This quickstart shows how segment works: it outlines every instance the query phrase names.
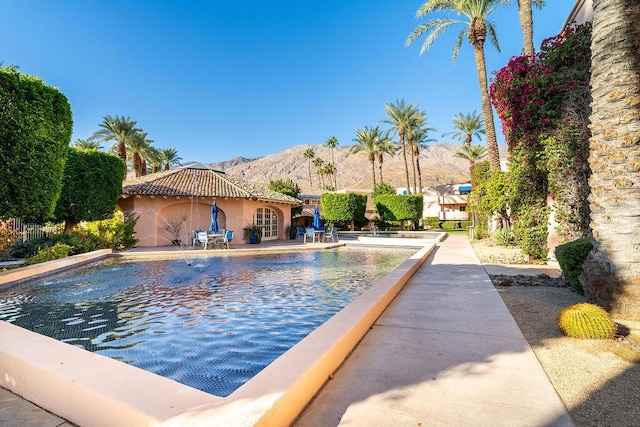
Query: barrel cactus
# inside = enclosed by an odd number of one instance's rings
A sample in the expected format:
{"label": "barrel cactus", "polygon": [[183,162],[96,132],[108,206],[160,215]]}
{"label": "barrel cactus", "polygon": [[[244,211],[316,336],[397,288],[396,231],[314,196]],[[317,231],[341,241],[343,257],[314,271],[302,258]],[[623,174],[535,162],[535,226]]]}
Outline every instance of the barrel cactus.
{"label": "barrel cactus", "polygon": [[565,308],[561,313],[558,320],[558,325],[563,334],[570,337],[588,339],[610,339],[615,336],[617,328],[615,323],[604,309],[596,305],[588,303],[581,303]]}

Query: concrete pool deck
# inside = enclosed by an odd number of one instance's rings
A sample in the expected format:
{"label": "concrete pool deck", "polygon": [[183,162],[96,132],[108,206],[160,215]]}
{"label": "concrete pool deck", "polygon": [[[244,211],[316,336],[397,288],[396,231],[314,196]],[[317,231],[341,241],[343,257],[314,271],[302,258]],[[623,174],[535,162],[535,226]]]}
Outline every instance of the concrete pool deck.
{"label": "concrete pool deck", "polygon": [[[376,321],[342,366],[337,370],[296,422],[296,426],[371,425],[381,426],[452,425],[573,425],[567,411],[491,282],[466,238],[462,236],[449,236],[407,282],[404,288]],[[0,390],[0,425],[56,426],[65,425],[63,419],[38,408],[4,390]],[[43,421],[28,422],[34,418],[20,418],[23,412],[25,416],[43,416]],[[226,425],[247,425],[246,420],[236,419],[237,423]],[[82,424],[100,425],[98,420]],[[263,423],[259,425],[283,425]],[[9,424],[12,419],[19,421]]]}

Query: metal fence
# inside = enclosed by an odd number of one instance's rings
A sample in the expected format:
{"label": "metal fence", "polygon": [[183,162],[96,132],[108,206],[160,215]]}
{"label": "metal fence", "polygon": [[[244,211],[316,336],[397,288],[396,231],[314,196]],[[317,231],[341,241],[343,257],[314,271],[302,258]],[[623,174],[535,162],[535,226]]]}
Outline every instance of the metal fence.
{"label": "metal fence", "polygon": [[44,225],[25,223],[19,218],[9,219],[10,226],[21,233],[21,241],[26,242],[38,238],[60,233],[60,225]]}

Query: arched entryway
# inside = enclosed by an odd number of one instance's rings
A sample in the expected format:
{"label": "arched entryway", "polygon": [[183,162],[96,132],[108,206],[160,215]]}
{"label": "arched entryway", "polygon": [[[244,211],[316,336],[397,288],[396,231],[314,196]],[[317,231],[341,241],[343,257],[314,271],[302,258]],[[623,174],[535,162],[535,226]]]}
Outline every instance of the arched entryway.
{"label": "arched entryway", "polygon": [[262,226],[263,233],[262,236],[262,240],[276,240],[278,237],[278,215],[277,211],[271,208],[267,207],[262,207],[258,208],[254,214],[254,224]]}

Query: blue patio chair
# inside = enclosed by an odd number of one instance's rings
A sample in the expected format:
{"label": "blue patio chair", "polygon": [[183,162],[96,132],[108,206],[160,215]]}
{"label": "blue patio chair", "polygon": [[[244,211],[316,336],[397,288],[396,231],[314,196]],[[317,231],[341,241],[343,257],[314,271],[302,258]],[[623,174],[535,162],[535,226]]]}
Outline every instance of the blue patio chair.
{"label": "blue patio chair", "polygon": [[216,239],[216,244],[218,244],[222,246],[226,246],[227,249],[229,249],[229,246],[232,241],[234,231],[232,230],[226,230],[223,236]]}
{"label": "blue patio chair", "polygon": [[324,241],[327,242],[330,238],[331,242],[338,242],[337,228],[335,227],[333,227],[330,231],[330,232],[324,234]]}
{"label": "blue patio chair", "polygon": [[297,237],[304,238],[305,231],[304,227],[300,226],[297,226]]}
{"label": "blue patio chair", "polygon": [[314,228],[310,227],[306,227],[303,239],[303,243],[306,243],[307,238],[311,238],[313,243],[315,243],[316,235]]}

